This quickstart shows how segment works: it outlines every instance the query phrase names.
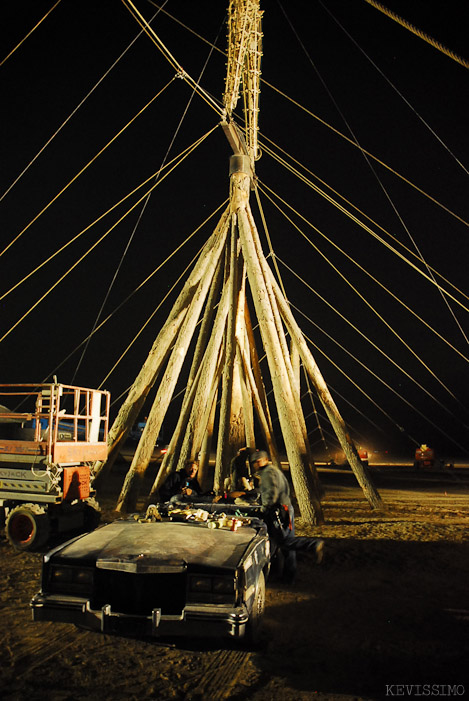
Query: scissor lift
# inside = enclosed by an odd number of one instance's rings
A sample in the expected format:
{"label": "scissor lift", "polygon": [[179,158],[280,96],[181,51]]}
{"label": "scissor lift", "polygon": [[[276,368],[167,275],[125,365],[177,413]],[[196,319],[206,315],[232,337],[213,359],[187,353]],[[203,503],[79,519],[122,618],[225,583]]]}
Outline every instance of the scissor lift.
{"label": "scissor lift", "polygon": [[95,460],[106,460],[110,397],[109,392],[62,384],[55,382],[40,385],[28,384],[20,385],[0,384],[0,517],[5,523],[6,536],[15,549],[24,550],[36,548],[44,544],[52,533],[83,527],[91,530],[99,523],[100,509],[94,497],[92,466]]}

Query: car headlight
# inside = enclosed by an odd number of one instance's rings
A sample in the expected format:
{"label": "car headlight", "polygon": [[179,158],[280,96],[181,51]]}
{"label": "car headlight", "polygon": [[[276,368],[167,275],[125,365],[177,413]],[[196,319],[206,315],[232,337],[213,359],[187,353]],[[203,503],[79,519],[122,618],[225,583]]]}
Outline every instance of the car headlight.
{"label": "car headlight", "polygon": [[227,577],[215,576],[200,576],[192,575],[189,580],[189,598],[193,600],[209,603],[232,603],[234,599],[236,591],[236,579],[232,576]]}
{"label": "car headlight", "polygon": [[212,590],[216,593],[233,594],[235,582],[232,578],[223,578],[215,577],[212,581]]}
{"label": "car headlight", "polygon": [[190,579],[190,590],[196,592],[211,592],[212,588],[212,581],[210,577],[202,577],[192,576]]}
{"label": "car headlight", "polygon": [[93,581],[93,576],[94,572],[93,568],[83,568],[67,566],[52,566],[49,575],[49,584],[52,591],[67,593],[87,593],[91,592]]}

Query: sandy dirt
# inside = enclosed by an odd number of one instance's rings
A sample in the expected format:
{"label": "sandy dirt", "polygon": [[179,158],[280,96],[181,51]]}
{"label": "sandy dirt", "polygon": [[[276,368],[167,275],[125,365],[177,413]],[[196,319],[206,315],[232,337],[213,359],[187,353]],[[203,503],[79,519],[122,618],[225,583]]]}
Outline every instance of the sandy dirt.
{"label": "sandy dirt", "polygon": [[[326,491],[324,500],[325,526],[304,529],[299,516],[296,522],[298,534],[319,535],[326,539],[326,558],[320,567],[305,557],[300,560],[297,581],[288,588],[271,579],[268,584],[264,642],[255,650],[226,642],[196,642],[188,640],[161,642],[113,637],[79,630],[68,624],[32,623],[29,602],[39,588],[41,553],[15,553],[0,533],[0,600],[2,625],[0,635],[0,696],[4,699],[96,700],[143,699],[250,699],[254,700],[357,699],[433,696],[469,698],[469,535],[467,529],[469,510],[469,474],[466,470],[416,475],[407,469],[371,468],[387,510],[381,514],[371,510],[352,474],[344,470],[323,470],[319,472]],[[101,495],[105,521],[114,519],[115,494],[109,491]]]}

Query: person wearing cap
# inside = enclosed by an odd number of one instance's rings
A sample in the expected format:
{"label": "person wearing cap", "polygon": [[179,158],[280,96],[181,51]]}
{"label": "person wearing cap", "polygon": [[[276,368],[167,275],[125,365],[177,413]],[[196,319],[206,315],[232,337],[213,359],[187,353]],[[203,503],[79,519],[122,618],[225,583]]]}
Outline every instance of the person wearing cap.
{"label": "person wearing cap", "polygon": [[289,484],[285,476],[280,469],[272,464],[267,451],[262,450],[253,452],[250,458],[252,470],[261,478],[259,487],[261,503],[265,511],[267,524],[270,538],[281,551],[284,557],[283,580],[288,583],[292,583],[296,574],[296,551],[300,550],[314,553],[315,558],[318,565],[322,561],[324,546],[324,541],[320,539],[301,537],[295,536],[294,521],[294,511],[291,501]]}

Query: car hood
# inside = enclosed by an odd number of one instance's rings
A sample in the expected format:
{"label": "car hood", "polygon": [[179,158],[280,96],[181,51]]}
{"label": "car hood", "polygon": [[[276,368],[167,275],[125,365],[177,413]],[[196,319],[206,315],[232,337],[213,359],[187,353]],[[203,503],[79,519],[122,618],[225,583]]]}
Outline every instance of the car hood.
{"label": "car hood", "polygon": [[93,560],[98,568],[138,572],[179,571],[191,565],[235,570],[249,544],[256,535],[256,530],[246,526],[235,532],[223,529],[210,529],[204,524],[168,522],[143,523],[127,521],[115,521],[65,545],[53,554],[52,559],[73,563]]}

